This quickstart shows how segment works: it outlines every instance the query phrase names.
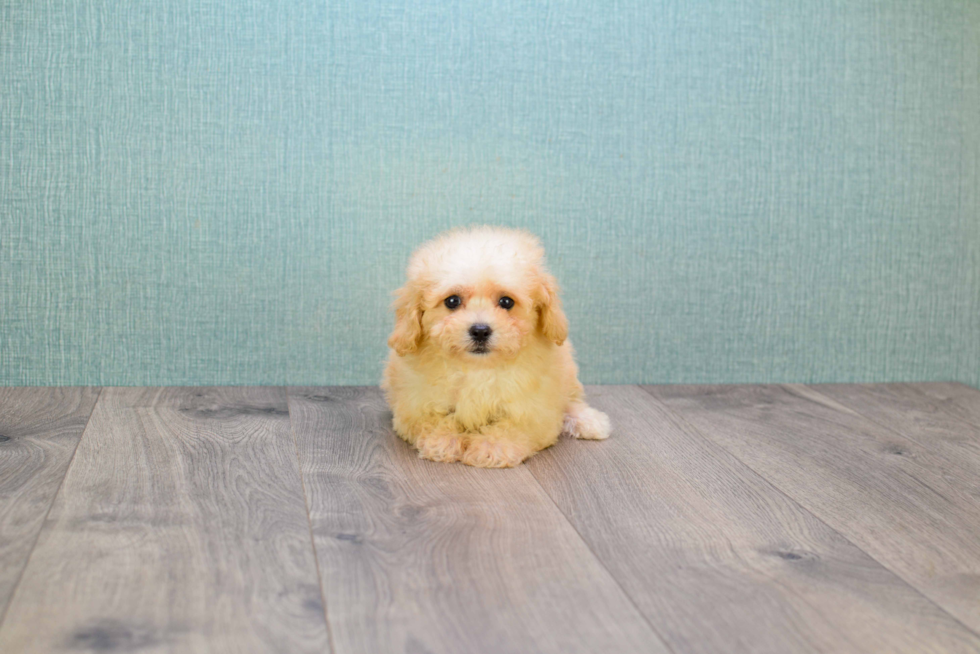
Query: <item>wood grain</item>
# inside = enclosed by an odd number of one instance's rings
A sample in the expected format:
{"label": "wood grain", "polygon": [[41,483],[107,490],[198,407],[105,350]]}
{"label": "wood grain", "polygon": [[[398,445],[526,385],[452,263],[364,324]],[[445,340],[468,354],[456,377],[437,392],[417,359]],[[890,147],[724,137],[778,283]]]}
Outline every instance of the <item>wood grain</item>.
{"label": "wood grain", "polygon": [[492,652],[666,652],[665,648],[617,584],[602,567],[526,469],[488,470],[422,460],[390,431],[390,414],[377,388],[303,388],[290,390],[290,411],[298,445],[335,650],[339,654],[399,652]]}
{"label": "wood grain", "polygon": [[769,481],[975,631],[980,630],[980,509],[961,482],[962,472],[917,443],[877,424],[805,386],[741,386],[677,387],[647,387],[648,391],[709,439],[728,450]]}
{"label": "wood grain", "polygon": [[908,385],[935,399],[940,410],[975,426],[980,426],[980,391],[976,388],[960,383],[952,382],[930,383],[910,384]]}
{"label": "wood grain", "polygon": [[284,391],[265,388],[191,388],[182,389],[104,389],[14,597],[0,635],[0,652],[114,651],[167,652],[329,652],[327,632]]}
{"label": "wood grain", "polygon": [[908,585],[722,449],[710,443],[638,387],[589,388],[589,403],[614,418],[614,434],[607,443],[562,442],[528,462],[528,467],[675,652],[728,654],[738,652],[977,652],[980,639]]}
{"label": "wood grain", "polygon": [[86,387],[24,388],[0,388],[0,622],[40,531],[45,517],[63,479],[87,421],[96,403],[100,389]]}
{"label": "wood grain", "polygon": [[943,460],[949,467],[943,471],[950,480],[980,503],[980,392],[958,384],[936,383],[900,384],[832,384],[811,386],[814,390],[882,426],[910,440]]}

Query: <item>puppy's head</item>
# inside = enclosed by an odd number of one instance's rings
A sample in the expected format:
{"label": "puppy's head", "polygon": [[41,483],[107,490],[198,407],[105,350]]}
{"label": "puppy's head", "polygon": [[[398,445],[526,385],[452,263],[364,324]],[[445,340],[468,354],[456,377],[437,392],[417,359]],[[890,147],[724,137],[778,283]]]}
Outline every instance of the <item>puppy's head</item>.
{"label": "puppy's head", "polygon": [[556,280],[544,266],[543,251],[536,237],[524,231],[488,227],[451,231],[420,247],[409,262],[407,283],[395,293],[396,326],[388,341],[389,346],[402,356],[418,351],[422,346],[434,346],[452,356],[491,361],[499,357],[514,357],[531,342],[545,340],[561,345],[567,337],[567,322],[561,307]]}

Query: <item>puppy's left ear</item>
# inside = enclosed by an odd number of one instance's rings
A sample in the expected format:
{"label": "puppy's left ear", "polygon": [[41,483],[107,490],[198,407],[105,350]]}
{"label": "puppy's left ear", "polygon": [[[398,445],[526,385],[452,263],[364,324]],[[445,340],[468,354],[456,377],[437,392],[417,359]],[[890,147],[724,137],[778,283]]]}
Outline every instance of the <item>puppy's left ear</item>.
{"label": "puppy's left ear", "polygon": [[538,325],[544,335],[558,345],[562,345],[568,334],[568,326],[567,319],[562,309],[558,285],[554,277],[543,270],[540,274],[540,281],[535,300],[536,309],[538,313]]}

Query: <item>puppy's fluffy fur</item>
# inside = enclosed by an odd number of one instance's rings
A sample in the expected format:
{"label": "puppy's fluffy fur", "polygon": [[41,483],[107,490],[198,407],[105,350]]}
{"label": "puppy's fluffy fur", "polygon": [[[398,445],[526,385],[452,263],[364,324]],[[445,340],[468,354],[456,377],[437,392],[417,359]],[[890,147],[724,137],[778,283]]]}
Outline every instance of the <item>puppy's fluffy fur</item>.
{"label": "puppy's fluffy fur", "polygon": [[[544,266],[543,251],[536,237],[524,231],[487,227],[451,231],[417,249],[408,266],[406,284],[395,293],[396,325],[388,341],[391,349],[382,384],[392,410],[395,431],[426,459],[485,467],[511,467],[554,443],[562,432],[578,438],[607,439],[610,429],[608,417],[585,404],[555,279]],[[474,336],[473,326],[492,332],[486,341]]]}

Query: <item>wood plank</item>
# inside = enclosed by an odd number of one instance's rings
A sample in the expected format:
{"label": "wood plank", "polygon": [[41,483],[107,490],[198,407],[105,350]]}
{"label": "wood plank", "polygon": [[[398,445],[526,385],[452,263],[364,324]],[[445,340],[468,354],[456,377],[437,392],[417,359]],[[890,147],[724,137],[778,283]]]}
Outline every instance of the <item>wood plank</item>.
{"label": "wood plank", "polygon": [[638,387],[595,387],[588,389],[590,404],[612,416],[615,431],[609,441],[597,443],[564,441],[528,462],[529,469],[675,652],[709,653],[762,652],[977,652],[980,639],[915,590],[722,449],[709,442]]}
{"label": "wood plank", "polygon": [[99,392],[98,388],[77,387],[47,388],[5,388],[0,388],[0,622],[37,538],[48,511],[67,470],[86,423],[95,405]]}
{"label": "wood plank", "polygon": [[379,390],[375,388],[290,388],[290,410],[297,441],[335,650],[338,654],[400,652],[494,652],[666,652],[661,642],[610,575],[598,562],[525,468],[490,470],[422,460],[390,430],[391,417]]}
{"label": "wood plank", "polygon": [[329,652],[328,636],[284,390],[269,388],[195,388],[139,389],[105,388],[12,601],[0,635],[1,652],[122,651],[219,652]]}
{"label": "wood plank", "polygon": [[[945,470],[947,479],[980,503],[980,392],[958,384],[935,383],[915,384],[898,383],[894,384],[826,384],[811,386],[814,390],[882,426],[910,440],[941,458],[950,467]],[[977,411],[976,421],[971,423],[970,410]]]}
{"label": "wood plank", "polygon": [[647,387],[648,391],[708,438],[723,447],[976,632],[980,627],[980,509],[958,481],[960,473],[927,449],[876,424],[805,386],[744,386],[676,387]]}
{"label": "wood plank", "polygon": [[920,383],[908,385],[931,397],[936,400],[939,408],[951,416],[967,422],[976,427],[980,425],[980,390],[964,384],[955,382],[946,382],[942,383]]}

